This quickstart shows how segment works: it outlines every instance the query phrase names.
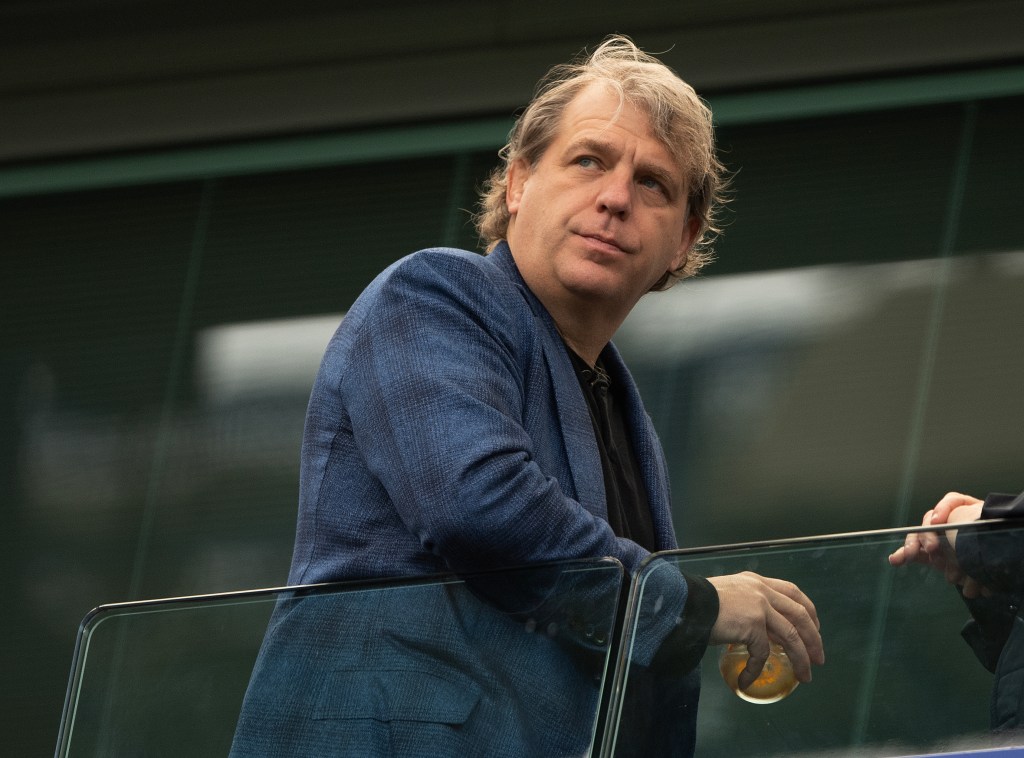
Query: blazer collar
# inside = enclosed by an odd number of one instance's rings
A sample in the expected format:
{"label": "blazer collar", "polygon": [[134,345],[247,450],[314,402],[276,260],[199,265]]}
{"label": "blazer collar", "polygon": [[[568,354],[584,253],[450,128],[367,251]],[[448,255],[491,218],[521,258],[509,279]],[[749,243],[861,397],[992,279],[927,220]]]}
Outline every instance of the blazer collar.
{"label": "blazer collar", "polygon": [[535,318],[545,361],[553,389],[560,425],[572,476],[576,499],[592,514],[607,521],[607,503],[603,477],[594,473],[601,471],[600,456],[593,430],[593,424],[566,347],[548,311],[525,283],[506,242],[501,241],[488,256],[521,290]]}
{"label": "blazer collar", "polygon": [[[525,283],[506,242],[501,241],[488,256],[521,290],[538,323],[544,355],[552,385],[577,499],[591,514],[607,520],[607,503],[603,477],[594,473],[601,471],[601,463],[590,415],[566,347],[548,311]],[[662,451],[652,424],[647,414],[634,381],[614,344],[609,343],[602,353],[602,358],[613,380],[623,387],[627,403],[627,421],[633,437],[635,451],[642,469],[659,549],[670,549],[677,546],[671,518],[670,489]]]}

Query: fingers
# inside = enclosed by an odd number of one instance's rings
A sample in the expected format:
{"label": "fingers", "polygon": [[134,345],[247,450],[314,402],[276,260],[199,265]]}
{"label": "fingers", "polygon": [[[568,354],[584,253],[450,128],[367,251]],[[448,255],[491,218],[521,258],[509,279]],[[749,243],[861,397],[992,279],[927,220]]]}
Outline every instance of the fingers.
{"label": "fingers", "polygon": [[[901,566],[915,561],[932,565],[935,569],[944,570],[947,563],[941,534],[934,532],[914,532],[906,536],[903,546],[894,551],[889,557],[890,565]],[[936,526],[950,523],[951,519],[955,522],[971,517],[978,518],[983,501],[968,495],[956,492],[949,492],[931,509],[926,512],[922,518],[921,526]],[[965,506],[972,506],[966,511],[954,512]]]}
{"label": "fingers", "polygon": [[761,641],[747,645],[749,656],[744,668],[740,673],[737,684],[740,690],[746,690],[758,677],[766,664],[770,652],[770,648],[766,637],[761,645]]}
{"label": "fingers", "polygon": [[905,536],[904,544],[892,553],[888,559],[891,565],[896,566],[902,566],[917,561],[922,553],[919,539],[917,533],[911,533]]}
{"label": "fingers", "polygon": [[[936,552],[937,544],[933,533],[919,532],[913,532],[906,535],[904,545],[889,556],[890,565],[899,566],[916,561],[925,563],[929,563],[929,556]],[[931,526],[933,519],[933,510],[928,510],[922,518],[922,526]]]}
{"label": "fingers", "polygon": [[952,513],[947,524],[950,526],[956,526],[981,520],[983,516],[983,509],[984,503],[979,503],[971,505],[962,506]]}
{"label": "fingers", "polygon": [[780,594],[790,602],[781,601],[781,607],[776,605],[786,618],[794,618],[794,624],[799,628],[799,622],[806,620],[813,625],[812,635],[820,641],[820,637],[816,634],[820,627],[820,623],[814,603],[794,583],[784,580],[752,574],[763,582],[774,591]]}
{"label": "fingers", "polygon": [[932,510],[933,514],[931,523],[936,524],[944,524],[949,522],[950,514],[955,510],[963,506],[982,504],[983,501],[969,495],[955,492],[949,492],[938,502]]}
{"label": "fingers", "polygon": [[[927,562],[929,557],[939,554],[942,546],[939,534],[935,532],[917,532],[915,535],[919,543],[921,551],[928,557],[923,558]],[[945,523],[945,516],[949,514],[939,515],[934,508],[926,512],[922,520],[922,526],[933,526],[938,524]]]}
{"label": "fingers", "polygon": [[823,665],[825,661],[823,644],[820,633],[820,624],[813,603],[793,584],[765,577],[764,581],[779,594],[772,599],[772,607],[767,617],[767,627],[768,637],[782,645],[789,657],[798,680],[805,682],[811,681],[811,664]]}
{"label": "fingers", "polygon": [[965,599],[974,599],[989,594],[986,589],[975,580],[969,577],[965,577],[962,586],[962,594]]}
{"label": "fingers", "polygon": [[798,680],[806,682],[811,680],[811,664],[824,664],[824,651],[817,612],[811,600],[793,583],[773,578],[767,578],[751,572],[708,578],[719,593],[719,616],[712,630],[712,643],[735,642],[746,644],[751,657],[740,677],[741,688],[750,684],[760,673],[769,656],[771,640],[781,644],[789,657]]}
{"label": "fingers", "polygon": [[905,546],[901,546],[887,557],[890,564],[895,567],[902,566],[911,561],[907,554],[907,549]]}

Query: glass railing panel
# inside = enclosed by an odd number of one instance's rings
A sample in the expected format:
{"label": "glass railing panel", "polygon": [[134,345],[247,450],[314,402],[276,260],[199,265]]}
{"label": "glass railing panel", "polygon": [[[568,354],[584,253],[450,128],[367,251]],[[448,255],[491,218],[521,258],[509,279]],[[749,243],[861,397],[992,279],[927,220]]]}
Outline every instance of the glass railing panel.
{"label": "glass railing panel", "polygon": [[226,755],[230,747],[239,708],[276,599],[275,593],[227,598],[209,597],[194,600],[145,602],[100,607],[84,620],[80,628],[57,754],[63,756],[175,755]]}
{"label": "glass railing panel", "polygon": [[[986,577],[985,599],[973,608],[995,640],[1008,633],[1008,641],[993,652],[1002,653],[995,676],[983,666],[960,632],[972,615],[959,590],[937,569],[917,562],[893,568],[887,557],[903,544],[907,530],[666,553],[656,557],[637,577],[626,623],[619,687],[621,700],[616,706],[604,753],[620,757],[638,754],[638,745],[652,745],[655,751],[673,750],[693,737],[686,729],[696,728],[695,754],[701,758],[719,756],[905,756],[1024,745],[1024,735],[992,728],[993,713],[1024,712],[1024,621],[1017,610],[1024,579],[1024,528],[1005,524],[964,527],[960,535],[972,534],[994,573]],[[657,650],[666,628],[659,621],[672,588],[679,586],[681,574],[712,577],[746,571],[787,580],[799,586],[814,601],[821,625],[827,663],[814,667],[812,682],[802,683],[787,697],[766,705],[741,700],[726,684],[719,667],[724,647],[710,647],[694,673],[701,681],[699,706],[693,714],[689,703],[671,690],[686,672],[651,670],[651,650]],[[1001,706],[991,709],[995,681],[1000,685]],[[675,744],[658,744],[654,735],[674,734]]]}
{"label": "glass railing panel", "polygon": [[90,614],[80,628],[57,756],[224,755],[589,755],[597,736],[611,660],[612,638],[624,595],[622,566],[613,560],[542,566],[470,576],[294,588],[103,606]]}

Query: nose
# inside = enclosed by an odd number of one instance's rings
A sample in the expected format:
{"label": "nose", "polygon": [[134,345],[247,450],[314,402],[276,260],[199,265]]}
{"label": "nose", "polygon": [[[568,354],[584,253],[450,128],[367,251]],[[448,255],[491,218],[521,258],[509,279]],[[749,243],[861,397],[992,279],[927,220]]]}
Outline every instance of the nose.
{"label": "nose", "polygon": [[608,171],[603,178],[599,190],[597,201],[599,210],[624,218],[630,211],[632,200],[633,183],[631,173],[617,168],[616,170]]}

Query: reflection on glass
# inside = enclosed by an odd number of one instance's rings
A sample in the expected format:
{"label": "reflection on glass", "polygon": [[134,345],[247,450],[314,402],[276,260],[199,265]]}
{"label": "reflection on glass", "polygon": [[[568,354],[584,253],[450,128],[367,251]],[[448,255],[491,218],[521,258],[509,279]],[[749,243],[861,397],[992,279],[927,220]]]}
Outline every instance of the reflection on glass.
{"label": "reflection on glass", "polygon": [[[1021,744],[1020,732],[992,730],[990,706],[998,701],[1023,702],[1021,678],[1003,675],[1023,658],[1019,595],[1009,603],[992,594],[994,617],[975,615],[977,621],[996,621],[1007,635],[994,678],[959,634],[965,620],[979,611],[934,569],[916,563],[895,569],[886,560],[907,535],[895,531],[661,554],[638,574],[621,635],[613,635],[623,576],[617,562],[585,562],[455,578],[337,585],[108,606],[88,616],[80,633],[57,756],[155,755],[226,756],[235,742],[236,755],[469,755],[629,757],[695,754],[701,758],[757,756],[906,756]],[[704,659],[695,670],[682,665],[685,657],[660,655],[671,591],[683,576],[716,576],[747,570],[794,581],[814,600],[829,661],[814,671],[814,684],[768,709],[751,707],[722,685],[722,666],[734,682],[743,666],[737,646]],[[990,530],[974,525],[961,527],[958,542],[974,531],[992,550],[994,538],[1015,546],[1005,577],[1020,576],[1024,528]],[[768,677],[742,694],[768,700],[769,680],[795,682],[781,659],[768,663]],[[268,750],[266,740],[247,753],[237,748],[254,735],[296,740],[289,749]],[[440,733],[462,738],[460,752],[438,750]],[[698,704],[686,694],[703,680]],[[347,754],[338,747],[340,738],[355,746]],[[404,717],[382,721],[385,710]],[[406,751],[389,747],[402,738]]]}
{"label": "reflection on glass", "polygon": [[595,740],[623,575],[621,563],[601,559],[464,576],[335,584],[104,606],[87,616],[80,631],[57,752],[60,758],[103,755],[280,756],[459,755],[589,755]]}
{"label": "reflection on glass", "polygon": [[744,669],[750,656],[747,646],[742,644],[731,644],[726,646],[720,658],[719,667],[722,677],[727,685],[738,697],[751,703],[766,704],[778,702],[794,691],[798,684],[790,659],[782,647],[772,642],[769,656],[759,676],[744,691],[739,688],[738,681],[740,674]]}

